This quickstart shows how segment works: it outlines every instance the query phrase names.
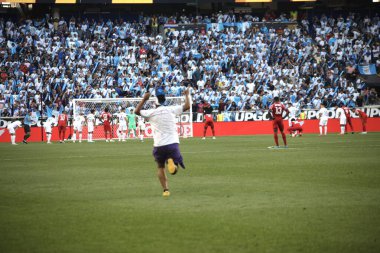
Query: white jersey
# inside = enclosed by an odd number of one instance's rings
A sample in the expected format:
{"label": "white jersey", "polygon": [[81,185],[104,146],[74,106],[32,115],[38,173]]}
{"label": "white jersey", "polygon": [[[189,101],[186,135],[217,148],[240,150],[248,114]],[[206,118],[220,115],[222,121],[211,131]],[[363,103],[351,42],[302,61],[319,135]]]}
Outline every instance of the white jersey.
{"label": "white jersey", "polygon": [[183,112],[183,108],[180,104],[179,106],[159,106],[157,109],[143,110],[139,113],[150,122],[152,128],[154,141],[154,147],[158,147],[167,145],[175,143],[179,143],[179,138],[177,130],[176,120],[176,116],[181,114]]}
{"label": "white jersey", "polygon": [[85,118],[81,115],[79,115],[75,117],[74,120],[74,126],[83,126],[85,121]]}
{"label": "white jersey", "polygon": [[94,125],[95,118],[94,114],[91,113],[87,115],[87,125]]}
{"label": "white jersey", "polygon": [[43,124],[43,128],[44,127],[46,132],[49,133],[51,132],[52,128],[52,127],[56,122],[54,118],[53,117],[49,117]]}
{"label": "white jersey", "polygon": [[126,125],[126,117],[127,117],[125,112],[121,112],[117,114],[119,125],[124,125],[122,126]]}
{"label": "white jersey", "polygon": [[338,108],[336,111],[336,115],[339,116],[340,121],[340,125],[345,125],[346,123],[346,116],[344,112],[343,108]]}
{"label": "white jersey", "polygon": [[138,124],[137,124],[140,130],[145,130],[145,126],[146,127],[144,118],[140,116],[136,117],[138,118]]}
{"label": "white jersey", "polygon": [[336,111],[336,115],[339,116],[340,119],[346,119],[346,116],[344,112],[343,108],[338,108]]}
{"label": "white jersey", "polygon": [[91,133],[95,130],[94,129],[95,115],[91,113],[87,115],[87,120],[88,132]]}
{"label": "white jersey", "polygon": [[21,121],[17,121],[10,123],[7,127],[7,128],[10,134],[15,134],[15,130],[19,127],[23,126],[22,125]]}
{"label": "white jersey", "polygon": [[297,114],[298,110],[296,107],[292,106],[288,108],[289,113],[288,117],[290,118],[288,119],[293,118],[297,118]]}
{"label": "white jersey", "polygon": [[323,108],[319,108],[321,109],[317,112],[317,116],[322,120],[322,119],[324,120],[329,118],[329,114],[328,110],[324,107]]}

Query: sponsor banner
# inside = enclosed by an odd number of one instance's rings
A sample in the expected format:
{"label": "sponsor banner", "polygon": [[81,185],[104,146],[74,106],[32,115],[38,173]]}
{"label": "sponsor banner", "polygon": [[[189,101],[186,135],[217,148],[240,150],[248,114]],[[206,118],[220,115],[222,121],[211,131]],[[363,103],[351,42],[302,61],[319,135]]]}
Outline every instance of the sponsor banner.
{"label": "sponsor banner", "polygon": [[[270,116],[268,111],[258,112],[252,112],[247,111],[243,112],[223,112],[220,117],[216,116],[215,119],[219,119],[216,121],[231,122],[235,122],[258,121],[266,121],[270,120]],[[366,113],[369,118],[373,118],[380,117],[380,107],[370,107],[366,108],[359,108]],[[317,114],[318,110],[305,110],[306,115],[306,119],[317,119]],[[203,114],[199,113],[196,113],[193,118],[193,122],[203,122]],[[331,119],[336,118],[336,109],[329,109],[329,118]],[[357,118],[359,117],[352,112],[351,117],[353,118]]]}
{"label": "sponsor banner", "polygon": [[[215,122],[215,131],[217,136],[236,136],[247,135],[272,134],[273,130],[272,121],[251,121],[245,122],[239,121],[241,122]],[[303,126],[304,133],[310,133],[319,134],[319,120],[305,120]],[[42,135],[45,142],[46,140],[46,136],[42,127],[31,127],[31,133],[30,142],[38,142],[42,141]],[[367,132],[380,132],[380,117],[368,118],[367,125]],[[338,119],[330,119],[328,122],[328,133],[331,134],[340,132],[340,125]],[[193,137],[203,137],[204,123],[193,123]],[[0,142],[10,142],[10,136],[8,130],[0,127]],[[191,127],[187,124],[178,125],[178,131],[188,136],[190,135]],[[94,139],[104,139],[103,130],[103,126],[96,126],[94,133]],[[352,121],[355,132],[361,132],[362,130],[361,120],[356,118],[351,120]],[[20,127],[16,132],[16,142],[21,142],[25,131]],[[58,141],[58,130],[55,126],[52,131],[52,141]],[[152,137],[152,130],[149,124],[147,123],[145,133],[146,137]],[[113,138],[117,138],[117,126],[112,126]],[[83,139],[87,139],[87,127],[83,127]],[[66,133],[66,139],[72,134],[72,129],[68,127]],[[288,127],[288,121],[284,120],[285,131]],[[207,129],[207,136],[211,136],[211,130]]]}

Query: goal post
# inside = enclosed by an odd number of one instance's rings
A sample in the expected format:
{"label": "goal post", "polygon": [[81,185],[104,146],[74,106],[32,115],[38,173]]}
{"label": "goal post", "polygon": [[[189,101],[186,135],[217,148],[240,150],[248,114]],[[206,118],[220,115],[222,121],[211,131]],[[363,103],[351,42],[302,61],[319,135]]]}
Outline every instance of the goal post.
{"label": "goal post", "polygon": [[[92,140],[101,140],[105,139],[102,121],[99,118],[104,109],[107,107],[112,116],[111,127],[111,136],[114,140],[118,138],[118,132],[117,134],[118,127],[117,116],[122,108],[126,114],[135,109],[142,98],[102,98],[98,99],[72,99],[73,107],[73,116],[74,120],[81,112],[85,117],[90,113],[93,108],[95,112],[95,125]],[[193,119],[191,106],[189,110],[176,117],[177,130],[180,137],[193,137]],[[166,97],[165,106],[182,105],[185,103],[185,97]],[[151,97],[144,105],[143,110],[152,109],[156,107],[155,103],[156,99],[155,97]],[[150,139],[152,136],[152,129],[150,123],[146,120],[145,137]],[[83,139],[87,139],[87,118],[86,120],[86,125],[82,128]]]}

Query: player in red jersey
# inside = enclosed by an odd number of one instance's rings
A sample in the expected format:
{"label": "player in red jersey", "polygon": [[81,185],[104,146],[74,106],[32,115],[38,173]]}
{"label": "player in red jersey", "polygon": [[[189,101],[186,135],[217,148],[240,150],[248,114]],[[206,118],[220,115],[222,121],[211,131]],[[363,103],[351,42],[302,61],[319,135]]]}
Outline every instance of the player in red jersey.
{"label": "player in red jersey", "polygon": [[347,125],[349,125],[351,129],[352,134],[354,134],[354,130],[353,125],[351,119],[351,113],[350,109],[346,106],[343,106],[342,109],[343,109],[346,116],[346,122],[345,129],[345,133],[349,132],[347,131],[348,129]]}
{"label": "player in red jersey", "polygon": [[291,137],[302,136],[303,128],[302,129],[303,122],[300,122],[293,118],[292,118],[288,129],[289,133],[293,136]]}
{"label": "player in red jersey", "polygon": [[65,134],[67,125],[68,117],[65,111],[63,111],[58,117],[58,127],[60,143],[64,143],[65,138]]}
{"label": "player in red jersey", "polygon": [[367,118],[368,118],[367,114],[363,111],[362,110],[353,108],[352,111],[357,115],[358,115],[361,120],[362,126],[363,131],[362,132],[361,134],[367,134],[366,126],[367,122]]}
{"label": "player in red jersey", "polygon": [[282,117],[284,110],[286,113],[285,117],[287,117],[289,113],[289,111],[280,101],[279,97],[274,97],[274,101],[272,105],[270,106],[269,111],[273,119],[273,121],[274,139],[276,144],[277,149],[279,147],[278,138],[278,129],[280,130],[285,147],[287,147],[286,134],[284,133],[283,116]]}
{"label": "player in red jersey", "polygon": [[203,102],[203,106],[204,120],[205,124],[204,125],[204,137],[201,139],[205,139],[206,137],[207,128],[210,126],[212,131],[213,139],[215,139],[215,132],[213,119],[212,110],[213,110],[211,106],[208,102]]}
{"label": "player in red jersey", "polygon": [[104,129],[104,131],[106,142],[113,142],[113,140],[111,140],[111,122],[112,116],[109,112],[109,110],[107,106],[104,110],[104,112],[102,113],[100,118],[103,123]]}

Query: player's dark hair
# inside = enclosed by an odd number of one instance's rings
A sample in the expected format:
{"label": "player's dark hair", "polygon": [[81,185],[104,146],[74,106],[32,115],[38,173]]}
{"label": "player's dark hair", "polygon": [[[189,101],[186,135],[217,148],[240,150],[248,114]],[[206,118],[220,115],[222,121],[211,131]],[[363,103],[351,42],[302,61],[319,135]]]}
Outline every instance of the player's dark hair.
{"label": "player's dark hair", "polygon": [[161,103],[161,105],[165,103],[166,100],[165,95],[158,95],[157,98],[158,101],[160,105]]}
{"label": "player's dark hair", "polygon": [[104,110],[105,112],[109,112],[109,108],[107,106]]}
{"label": "player's dark hair", "polygon": [[95,112],[95,109],[91,109],[90,112],[93,113]]}
{"label": "player's dark hair", "polygon": [[280,100],[280,98],[276,96],[276,98],[275,96],[273,100],[276,102],[279,102]]}

